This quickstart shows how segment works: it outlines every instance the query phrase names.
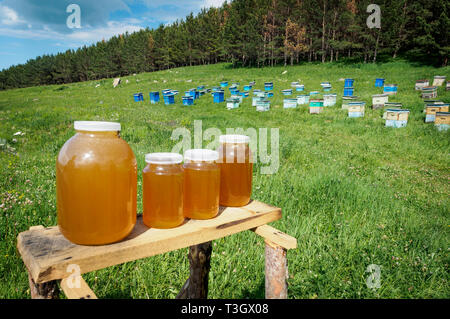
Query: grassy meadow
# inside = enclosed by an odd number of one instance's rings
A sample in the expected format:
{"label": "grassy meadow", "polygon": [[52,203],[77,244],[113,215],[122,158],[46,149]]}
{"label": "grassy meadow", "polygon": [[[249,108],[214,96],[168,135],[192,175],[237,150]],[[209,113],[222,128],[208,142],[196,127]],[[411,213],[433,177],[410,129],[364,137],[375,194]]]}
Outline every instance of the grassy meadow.
{"label": "grassy meadow", "polygon": [[[450,80],[450,67],[439,69],[396,62],[383,64],[310,64],[288,67],[232,69],[228,64],[180,68],[122,78],[122,84],[114,90],[111,79],[72,84],[37,87],[0,92],[0,298],[30,298],[27,274],[16,248],[16,235],[34,225],[56,226],[55,161],[60,148],[74,133],[73,124],[75,120],[119,121],[122,125],[122,136],[131,146],[138,161],[138,211],[142,207],[141,184],[145,153],[171,150],[176,142],[169,138],[176,127],[185,127],[193,131],[194,120],[203,120],[203,130],[215,126],[225,132],[225,128],[280,128],[280,167],[275,175],[261,175],[257,163],[254,169],[253,198],[282,208],[283,218],[270,225],[297,238],[299,248],[288,252],[289,276],[289,298],[449,298],[450,180],[450,132],[438,132],[432,124],[424,124],[423,102],[418,91],[414,90],[415,80],[425,78],[432,80],[434,75],[446,75]],[[174,298],[189,275],[187,248],[169,253],[119,265],[83,275],[99,298]],[[209,293],[209,298],[264,298],[264,240],[249,231],[213,241]],[[211,95],[202,96],[192,107],[182,106],[181,97],[187,89],[200,85],[217,86],[221,80],[238,81],[242,85],[255,80],[257,89],[263,89],[264,81],[274,81],[274,94],[269,112],[258,113],[251,105],[251,93],[238,110],[226,110],[225,103],[213,104]],[[292,80],[305,84],[305,91],[321,90],[320,81],[330,81],[339,98],[336,107],[327,107],[321,115],[309,115],[307,105],[288,110],[283,110],[281,90],[289,88]],[[411,110],[407,128],[384,128],[383,110],[371,110],[371,95],[381,93],[383,88],[374,88],[376,77],[384,77],[387,83],[398,83],[398,95],[389,99]],[[354,77],[355,94],[367,102],[365,118],[349,118],[341,106],[344,83],[340,78]],[[148,91],[166,89],[179,89],[175,105],[149,104]],[[380,265],[380,289],[368,289],[366,268],[371,264]],[[450,93],[441,86],[437,98],[450,103]],[[144,92],[145,102],[134,103],[133,93]]]}

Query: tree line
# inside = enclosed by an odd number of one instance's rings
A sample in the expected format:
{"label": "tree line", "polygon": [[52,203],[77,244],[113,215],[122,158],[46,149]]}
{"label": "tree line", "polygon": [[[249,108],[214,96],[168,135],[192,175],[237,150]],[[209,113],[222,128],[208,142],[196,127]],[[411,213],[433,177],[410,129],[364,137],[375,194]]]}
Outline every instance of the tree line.
{"label": "tree line", "polygon": [[381,9],[381,28],[368,28],[366,21],[368,17],[367,6],[376,0],[232,0],[226,2],[219,8],[202,9],[197,15],[191,14],[169,25],[114,36],[109,40],[54,55],[43,55],[0,72],[0,89],[5,89],[50,84],[59,84],[129,75],[134,73],[156,71],[175,67],[224,62],[231,62],[234,67],[288,65],[304,62],[326,62],[343,61],[373,63],[388,58],[402,57],[438,66],[447,65],[450,50],[449,41],[449,22],[448,13],[450,2],[443,0],[380,0],[376,1]]}

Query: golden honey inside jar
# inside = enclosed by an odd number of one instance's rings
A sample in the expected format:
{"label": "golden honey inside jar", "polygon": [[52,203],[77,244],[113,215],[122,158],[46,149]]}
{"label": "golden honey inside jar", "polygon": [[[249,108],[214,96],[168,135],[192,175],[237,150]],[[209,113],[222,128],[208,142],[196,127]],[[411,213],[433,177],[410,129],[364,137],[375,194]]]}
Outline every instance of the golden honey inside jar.
{"label": "golden honey inside jar", "polygon": [[243,135],[222,135],[219,139],[220,143],[219,152],[219,164],[221,177],[220,194],[220,206],[237,207],[248,205],[251,197],[253,165],[252,156],[249,145],[250,137]]}
{"label": "golden honey inside jar", "polygon": [[183,156],[175,153],[153,153],[146,155],[145,160],[147,164],[143,171],[143,221],[146,226],[156,228],[171,228],[176,227],[182,224],[184,220],[183,209],[183,198],[184,176],[182,165]]}
{"label": "golden honey inside jar", "polygon": [[58,225],[61,232],[67,239],[74,243],[84,245],[98,245],[107,244],[119,241],[127,236],[132,230],[136,222],[137,172],[137,166],[135,157],[130,147],[119,135],[121,128],[120,123],[88,121],[78,121],[73,124],[77,133],[65,143],[59,153],[56,165],[56,177],[57,199]]}
{"label": "golden honey inside jar", "polygon": [[218,152],[205,149],[193,149],[185,152],[183,169],[184,167],[184,216],[193,219],[207,219],[214,218],[219,212],[220,173],[220,168],[216,162],[219,157]]}

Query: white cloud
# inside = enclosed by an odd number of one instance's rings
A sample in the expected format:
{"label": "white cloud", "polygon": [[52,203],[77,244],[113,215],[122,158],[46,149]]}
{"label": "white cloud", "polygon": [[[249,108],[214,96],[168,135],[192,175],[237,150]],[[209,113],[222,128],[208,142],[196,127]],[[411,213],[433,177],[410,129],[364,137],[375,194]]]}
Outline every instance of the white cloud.
{"label": "white cloud", "polygon": [[213,7],[217,7],[215,8],[221,7],[225,0],[204,0],[204,5],[202,7],[206,8]]}
{"label": "white cloud", "polygon": [[107,40],[112,37],[116,35],[123,34],[127,32],[130,33],[138,31],[144,28],[139,26],[128,24],[124,24],[120,22],[114,21],[109,21],[105,27],[92,28],[92,29],[80,31],[74,31],[73,33],[66,35],[66,38],[77,41],[88,42],[95,42],[100,41],[103,39]]}
{"label": "white cloud", "polygon": [[0,5],[0,24],[3,25],[14,25],[19,24],[24,22],[24,21],[20,19],[18,14],[17,13],[17,12],[10,8],[9,7]]}
{"label": "white cloud", "polygon": [[20,29],[0,28],[0,35],[4,35],[26,39],[36,39],[55,40],[59,41],[57,45],[64,46],[75,47],[97,42],[104,39],[107,40],[116,35],[123,34],[126,32],[131,33],[143,29],[143,27],[130,24],[127,24],[115,21],[109,21],[106,26],[102,27],[78,29],[69,34],[60,32],[53,30],[46,26],[42,29]]}

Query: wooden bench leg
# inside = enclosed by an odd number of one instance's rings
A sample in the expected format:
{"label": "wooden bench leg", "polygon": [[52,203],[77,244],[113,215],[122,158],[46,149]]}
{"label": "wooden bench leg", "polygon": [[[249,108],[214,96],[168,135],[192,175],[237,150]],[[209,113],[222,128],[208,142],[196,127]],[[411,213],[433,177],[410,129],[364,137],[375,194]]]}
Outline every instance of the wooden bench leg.
{"label": "wooden bench leg", "polygon": [[266,240],[265,253],[265,293],[266,299],[287,299],[287,284],[286,280],[288,276],[288,271],[286,253],[286,249],[270,241]]}
{"label": "wooden bench leg", "polygon": [[40,284],[36,284],[32,278],[32,277],[28,271],[29,284],[31,296],[32,299],[58,299],[59,294],[59,290],[58,285],[56,280]]}
{"label": "wooden bench leg", "polygon": [[179,293],[176,297],[178,299],[206,299],[208,292],[208,279],[210,268],[210,262],[212,247],[211,241],[197,245],[191,246],[189,250],[190,273],[190,277],[189,277]]}

